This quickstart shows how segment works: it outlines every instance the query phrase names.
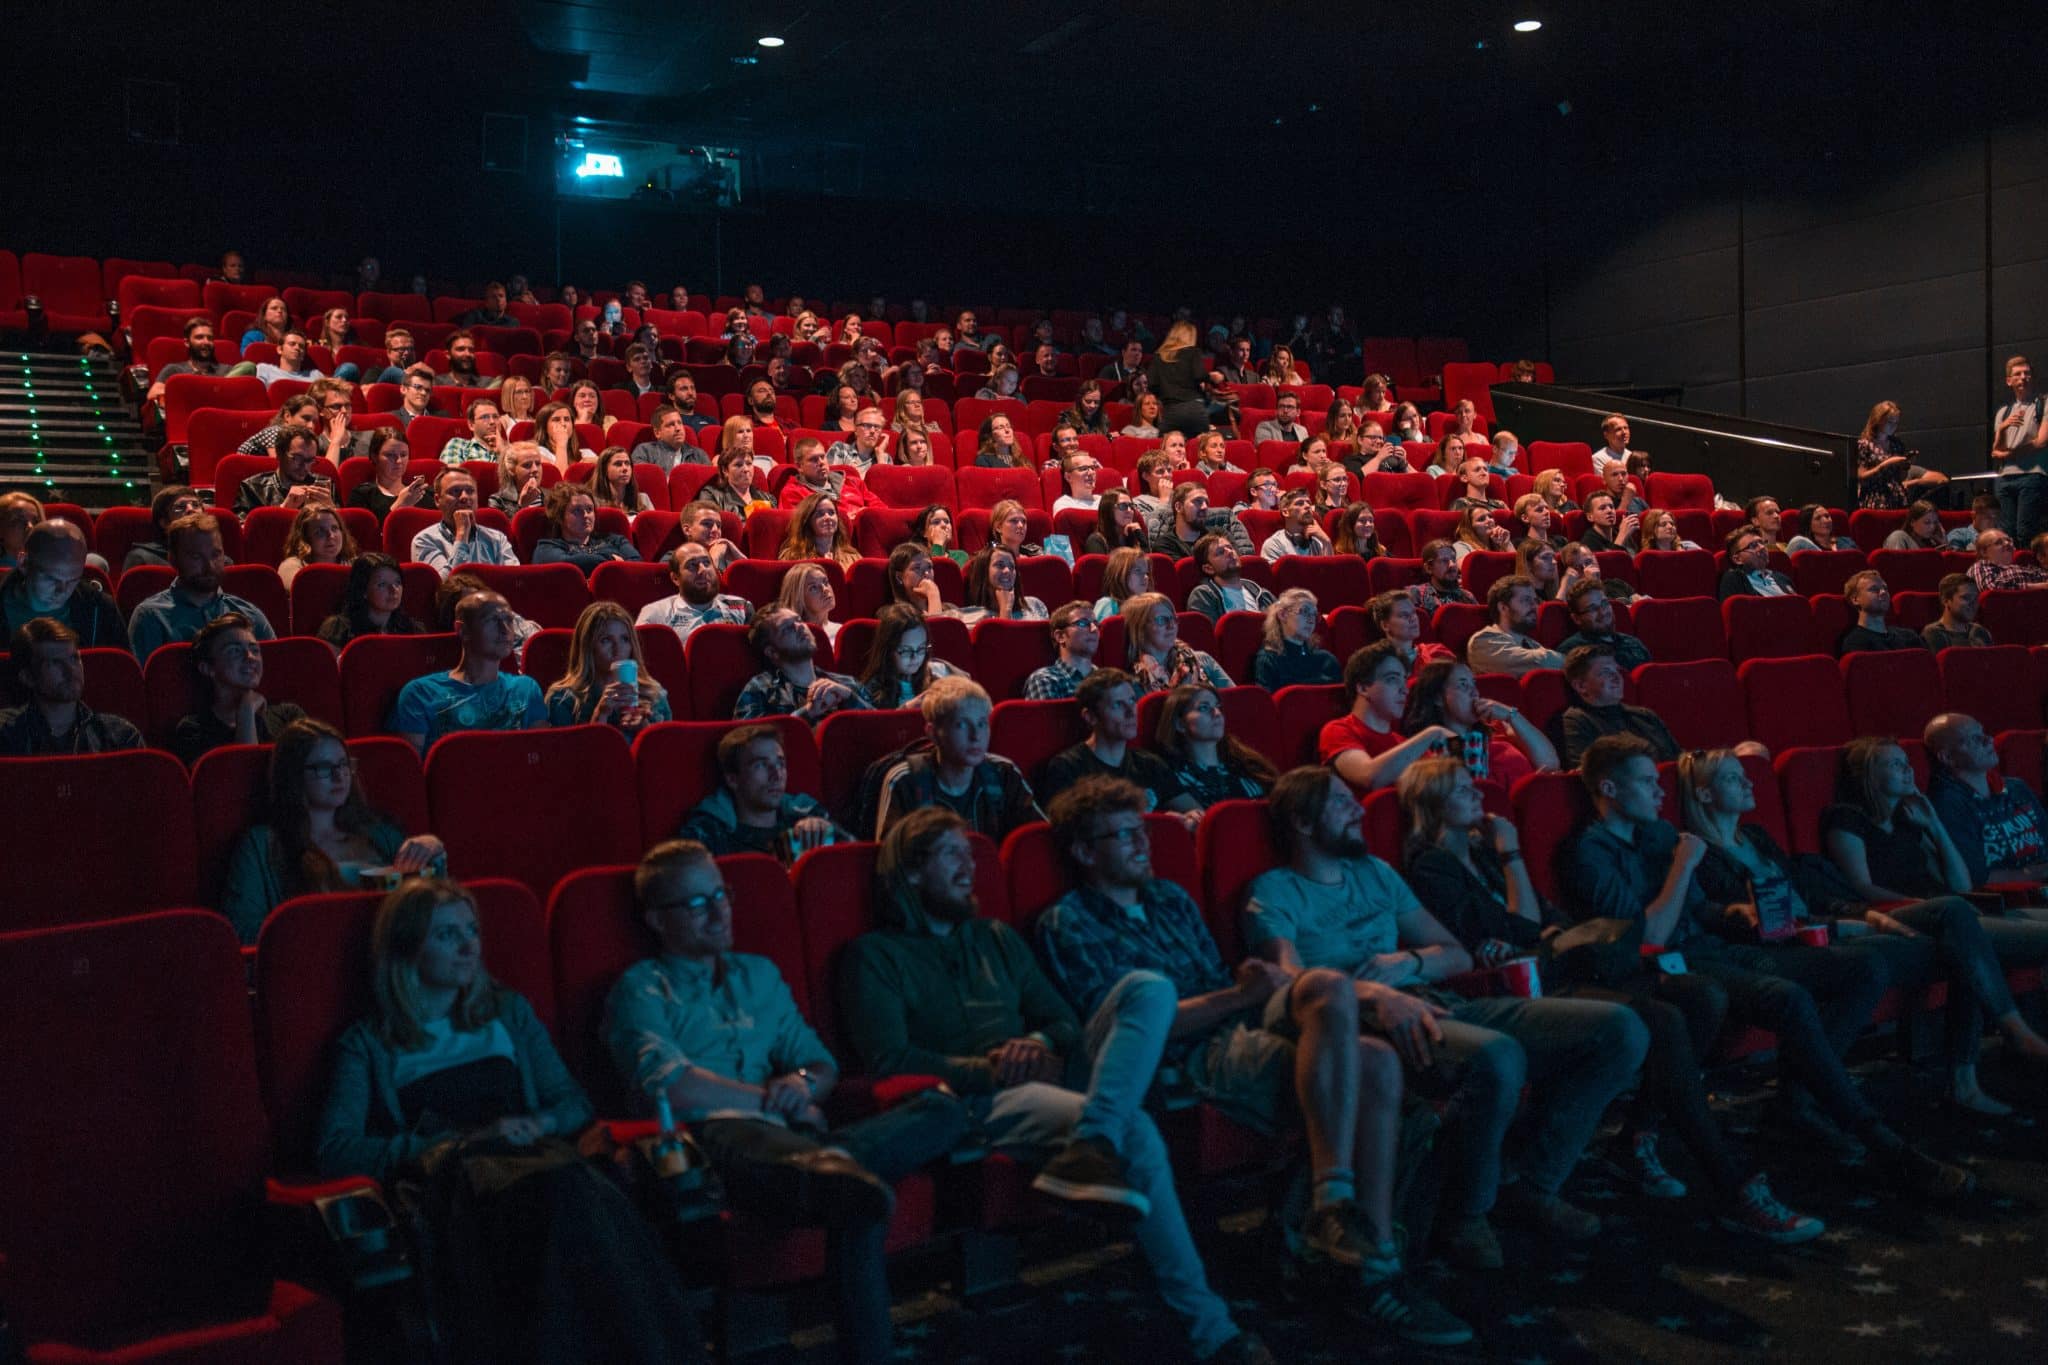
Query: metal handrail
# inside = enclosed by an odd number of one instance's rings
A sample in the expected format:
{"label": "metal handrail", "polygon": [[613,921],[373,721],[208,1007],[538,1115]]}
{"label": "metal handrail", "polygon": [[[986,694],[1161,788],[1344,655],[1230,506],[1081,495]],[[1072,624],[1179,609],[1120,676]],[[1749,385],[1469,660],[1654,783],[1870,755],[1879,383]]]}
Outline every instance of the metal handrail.
{"label": "metal handrail", "polygon": [[[1704,428],[1659,417],[1637,416],[1630,419],[1632,423],[1639,421],[1649,425],[1724,440],[1736,440],[1809,454],[1831,455],[1838,453],[1838,449],[1803,445],[1770,437],[1753,435],[1713,428]],[[1610,406],[1595,406],[1560,401],[1536,394],[1521,392],[1513,395],[1518,402],[1551,406],[1566,410],[1603,414],[1615,410]],[[1845,442],[1852,439],[1843,433],[1839,438]]]}

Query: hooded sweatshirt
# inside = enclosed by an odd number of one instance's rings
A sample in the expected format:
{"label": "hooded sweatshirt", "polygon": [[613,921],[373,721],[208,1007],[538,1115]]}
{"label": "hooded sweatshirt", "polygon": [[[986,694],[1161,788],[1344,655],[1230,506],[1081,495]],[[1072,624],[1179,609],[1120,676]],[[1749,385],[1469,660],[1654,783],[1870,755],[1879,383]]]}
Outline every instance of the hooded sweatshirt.
{"label": "hooded sweatshirt", "polygon": [[837,979],[845,1031],[864,1070],[877,1075],[936,1074],[960,1094],[987,1094],[996,1089],[995,1071],[986,1054],[1010,1039],[1036,1034],[1056,1055],[1072,1056],[1082,1034],[1075,1014],[1039,968],[1028,943],[1006,924],[978,916],[950,925],[927,916],[916,893],[890,873],[884,855],[875,910],[878,928],[858,938],[846,948]]}

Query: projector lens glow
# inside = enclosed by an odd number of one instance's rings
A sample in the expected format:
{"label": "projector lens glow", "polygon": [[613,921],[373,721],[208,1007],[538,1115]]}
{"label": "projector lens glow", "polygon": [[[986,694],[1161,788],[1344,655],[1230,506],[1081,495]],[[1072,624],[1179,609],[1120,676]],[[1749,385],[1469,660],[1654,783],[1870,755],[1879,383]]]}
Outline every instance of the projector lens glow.
{"label": "projector lens glow", "polygon": [[575,174],[580,178],[594,177],[623,178],[624,172],[621,158],[615,155],[587,152],[583,160],[575,169]]}
{"label": "projector lens glow", "polygon": [[757,40],[758,45],[765,48],[779,48],[785,45],[785,41],[782,37],[770,36],[763,36]]}
{"label": "projector lens glow", "polygon": [[1541,21],[1532,19],[1526,19],[1513,24],[1514,31],[1521,33],[1532,33],[1538,31],[1543,27]]}

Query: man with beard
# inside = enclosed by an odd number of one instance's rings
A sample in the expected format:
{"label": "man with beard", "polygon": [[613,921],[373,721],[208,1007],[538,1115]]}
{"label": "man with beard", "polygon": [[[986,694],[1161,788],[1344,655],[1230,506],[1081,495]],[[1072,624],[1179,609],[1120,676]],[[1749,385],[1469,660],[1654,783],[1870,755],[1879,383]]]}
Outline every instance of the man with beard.
{"label": "man with beard", "polygon": [[459,330],[449,335],[445,344],[448,355],[449,371],[435,375],[434,382],[437,386],[467,388],[496,388],[502,384],[502,376],[482,376],[476,362],[477,344],[473,335],[467,330]]}
{"label": "man with beard", "polygon": [[167,548],[177,577],[172,586],[142,601],[133,611],[129,626],[131,644],[138,658],[145,661],[154,650],[164,645],[192,639],[207,622],[232,611],[248,617],[251,633],[259,640],[275,639],[275,632],[262,611],[256,605],[222,591],[221,582],[227,563],[218,520],[210,513],[200,513],[175,520],[167,530]]}
{"label": "man with beard", "polygon": [[791,609],[777,607],[758,616],[750,633],[750,643],[766,667],[746,684],[735,703],[735,719],[756,720],[775,715],[793,715],[813,725],[837,710],[866,709],[855,678],[818,669],[814,662],[817,644],[809,626]]}
{"label": "man with beard", "polygon": [[[0,579],[0,619],[8,638],[31,620],[43,616],[62,622],[76,634],[81,647],[130,648],[128,633],[112,595],[86,575],[88,548],[84,531],[69,521],[53,518],[31,527],[25,540],[19,565]],[[204,507],[188,505],[188,514]]]}
{"label": "man with beard", "polygon": [[637,625],[665,625],[674,631],[683,643],[696,628],[709,623],[750,624],[753,615],[751,604],[741,597],[719,593],[720,575],[708,548],[691,540],[674,550],[668,572],[678,591],[675,595],[646,604],[637,615]]}
{"label": "man with beard", "polygon": [[143,736],[134,724],[119,716],[95,712],[83,702],[84,674],[77,633],[56,619],[35,618],[11,634],[11,664],[29,700],[23,706],[0,712],[0,755],[12,757],[103,753],[144,747]]}
{"label": "man with beard", "polygon": [[185,324],[184,333],[187,355],[185,360],[171,362],[160,370],[146,395],[146,402],[161,403],[164,394],[166,381],[174,375],[187,374],[217,376],[225,372],[215,358],[215,328],[211,321],[203,317],[194,317]]}

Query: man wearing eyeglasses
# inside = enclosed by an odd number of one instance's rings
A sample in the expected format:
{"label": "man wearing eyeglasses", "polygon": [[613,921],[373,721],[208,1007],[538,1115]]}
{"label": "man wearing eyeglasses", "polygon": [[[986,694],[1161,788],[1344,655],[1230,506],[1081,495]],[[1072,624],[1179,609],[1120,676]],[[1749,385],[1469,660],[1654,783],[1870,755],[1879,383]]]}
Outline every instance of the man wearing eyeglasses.
{"label": "man wearing eyeglasses", "polygon": [[402,429],[408,428],[414,418],[422,416],[442,416],[447,415],[433,407],[434,376],[430,367],[419,364],[408,368],[400,384],[400,407],[393,412]]}
{"label": "man wearing eyeglasses", "polygon": [[1100,638],[1100,629],[1089,603],[1077,599],[1052,610],[1048,625],[1059,656],[1054,662],[1034,671],[1026,678],[1023,695],[1028,700],[1059,700],[1074,697],[1081,682],[1097,668],[1095,660]]}
{"label": "man wearing eyeglasses", "polygon": [[353,406],[353,386],[339,379],[323,379],[314,382],[308,390],[317,407],[315,433],[323,447],[321,455],[337,467],[344,458],[368,455],[371,431],[356,431],[352,425]]}
{"label": "man wearing eyeglasses", "polygon": [[948,1152],[964,1134],[967,1116],[958,1100],[941,1088],[925,1090],[869,1118],[834,1128],[823,1107],[839,1079],[835,1060],[802,1015],[773,960],[733,950],[733,902],[711,851],[702,843],[674,839],[649,850],[633,876],[638,914],[660,939],[661,954],[629,968],[609,995],[603,1032],[615,1066],[644,1113],[653,1112],[657,1095],[685,1123],[718,1172],[733,1206],[824,1228],[835,1291],[839,1356],[847,1362],[886,1362],[892,1353],[884,1236],[894,1204],[893,1183]]}
{"label": "man wearing eyeglasses", "polygon": [[876,464],[888,462],[889,435],[885,416],[881,409],[863,407],[856,413],[853,442],[842,440],[834,443],[826,452],[826,462],[831,465],[851,465],[864,474]]}
{"label": "man wearing eyeglasses", "polygon": [[715,752],[723,784],[691,810],[680,827],[679,837],[705,845],[716,856],[747,852],[764,853],[791,864],[811,849],[852,841],[852,836],[835,824],[821,802],[808,794],[788,790],[788,766],[783,740],[773,725],[754,725],[735,728],[722,736]]}

